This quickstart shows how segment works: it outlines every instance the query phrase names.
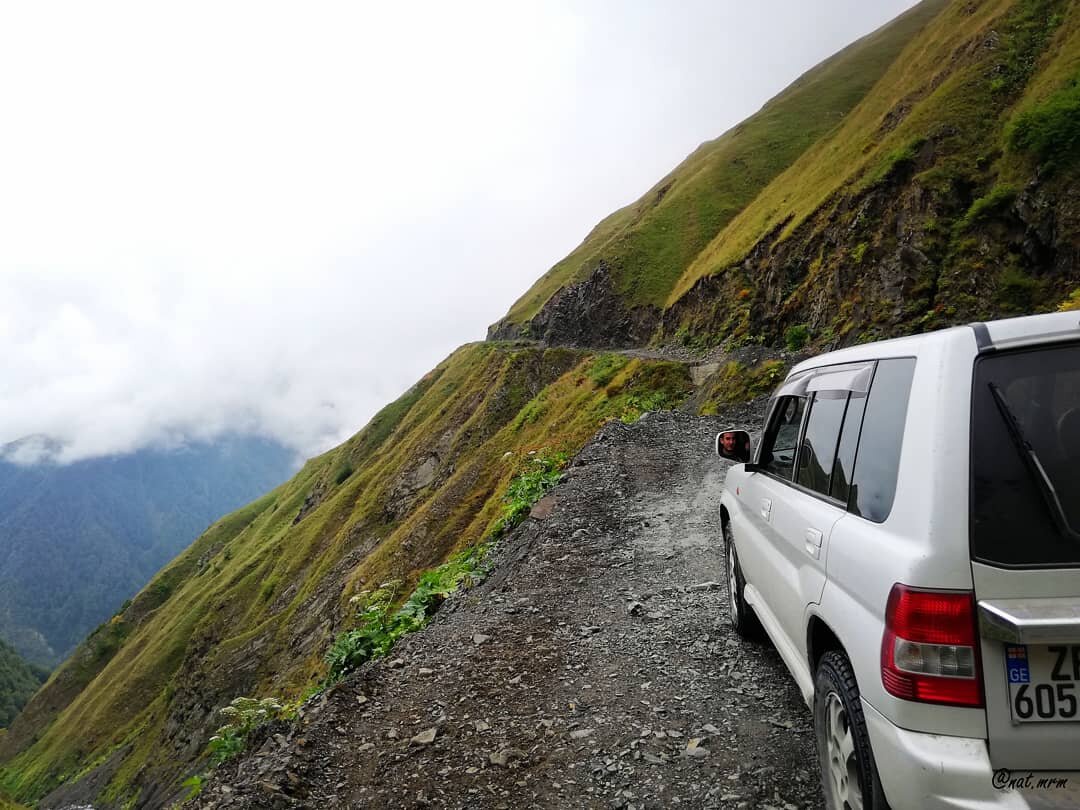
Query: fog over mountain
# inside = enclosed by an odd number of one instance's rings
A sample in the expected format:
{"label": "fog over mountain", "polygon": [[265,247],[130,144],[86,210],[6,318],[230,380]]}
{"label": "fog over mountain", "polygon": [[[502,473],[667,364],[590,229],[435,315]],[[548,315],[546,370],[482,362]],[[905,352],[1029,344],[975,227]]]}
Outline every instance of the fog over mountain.
{"label": "fog over mountain", "polygon": [[344,439],[460,343],[477,338],[539,274],[574,247],[601,216],[634,199],[700,143],[739,122],[811,65],[899,13],[911,0],[676,4],[607,1],[598,3],[310,4],[295,6],[191,3],[169,9],[136,3],[12,5],[0,11],[0,102],[11,125],[0,131],[0,347],[0,444],[39,433],[57,439],[62,462],[238,432],[268,435],[310,457]]}

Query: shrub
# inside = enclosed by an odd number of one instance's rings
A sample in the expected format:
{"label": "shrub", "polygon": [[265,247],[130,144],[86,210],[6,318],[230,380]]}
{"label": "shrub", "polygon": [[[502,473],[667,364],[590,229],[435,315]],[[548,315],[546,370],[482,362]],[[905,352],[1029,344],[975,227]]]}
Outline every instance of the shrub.
{"label": "shrub", "polygon": [[215,765],[223,762],[242,751],[251,732],[263,725],[286,716],[290,713],[288,708],[277,699],[272,697],[260,699],[245,697],[237,697],[229,705],[221,709],[220,714],[229,721],[216,731],[209,741],[208,752]]}
{"label": "shrub", "polygon": [[1004,269],[998,279],[997,292],[997,299],[1003,309],[1014,312],[1026,312],[1030,310],[1038,287],[1038,282],[1018,268],[1014,266]]}
{"label": "shrub", "polygon": [[503,514],[496,523],[494,534],[497,536],[519,524],[538,500],[559,481],[562,469],[570,458],[563,452],[542,451],[532,458],[527,469],[521,473],[512,481],[504,498]]}
{"label": "shrub", "polygon": [[1006,144],[1015,151],[1031,153],[1042,161],[1050,161],[1064,165],[1074,162],[1080,155],[1080,77],[1075,77],[1069,84],[1034,107],[1017,115],[1010,123],[1006,132]]}
{"label": "shrub", "polygon": [[674,405],[667,392],[662,390],[627,394],[624,398],[622,410],[619,416],[620,421],[629,424],[637,421],[643,413],[668,409]]}
{"label": "shrub", "polygon": [[987,220],[1007,209],[1013,202],[1017,195],[1017,190],[1014,186],[1003,184],[993,187],[986,195],[975,200],[960,222],[960,227],[966,229],[978,222]]}
{"label": "shrub", "polygon": [[785,344],[790,351],[797,351],[803,348],[809,340],[810,334],[808,326],[804,324],[800,324],[789,327],[785,332]]}
{"label": "shrub", "polygon": [[205,776],[198,774],[189,778],[182,783],[182,787],[187,788],[188,792],[184,797],[183,801],[187,802],[201,794],[205,783]]}
{"label": "shrub", "polygon": [[870,179],[872,184],[885,181],[905,171],[913,166],[919,153],[926,141],[924,137],[917,137],[886,154],[882,162],[873,173]]}
{"label": "shrub", "polygon": [[345,482],[353,473],[354,469],[350,461],[347,458],[338,468],[334,476],[334,485],[339,485]]}

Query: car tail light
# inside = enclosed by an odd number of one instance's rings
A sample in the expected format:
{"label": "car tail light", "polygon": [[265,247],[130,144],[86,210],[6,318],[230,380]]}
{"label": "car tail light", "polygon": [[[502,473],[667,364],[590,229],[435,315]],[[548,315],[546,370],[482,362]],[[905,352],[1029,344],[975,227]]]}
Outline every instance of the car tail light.
{"label": "car tail light", "polygon": [[971,592],[918,590],[896,583],[890,593],[886,610],[885,628],[881,651],[882,682],[887,692],[899,698],[921,702],[973,707],[984,706],[980,666],[974,597]]}

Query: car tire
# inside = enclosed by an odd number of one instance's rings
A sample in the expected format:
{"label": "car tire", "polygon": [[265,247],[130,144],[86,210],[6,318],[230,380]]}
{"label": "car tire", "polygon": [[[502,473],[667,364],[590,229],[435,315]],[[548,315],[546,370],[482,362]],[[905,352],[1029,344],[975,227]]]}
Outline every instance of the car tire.
{"label": "car tire", "polygon": [[732,627],[739,636],[746,639],[760,639],[763,634],[761,625],[751,606],[747,604],[744,597],[745,581],[737,555],[730,521],[726,521],[722,524],[725,543],[725,565],[727,574],[729,603],[729,618]]}
{"label": "car tire", "polygon": [[847,810],[858,806],[866,810],[887,810],[888,805],[881,786],[863,713],[859,691],[849,659],[841,652],[833,650],[825,653],[818,664],[815,682],[814,725],[826,807],[830,810]]}

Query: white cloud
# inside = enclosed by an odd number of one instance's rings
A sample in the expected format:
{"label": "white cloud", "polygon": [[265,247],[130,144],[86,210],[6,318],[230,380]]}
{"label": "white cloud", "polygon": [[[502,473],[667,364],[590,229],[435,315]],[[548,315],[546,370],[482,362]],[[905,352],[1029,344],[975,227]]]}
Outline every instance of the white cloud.
{"label": "white cloud", "polygon": [[637,196],[701,141],[738,122],[807,67],[904,8],[905,0],[868,4],[845,0],[806,7],[795,2],[646,4],[610,3],[361,3],[9,4],[0,14],[0,284],[0,443],[36,433],[58,438],[68,460],[238,429],[260,430],[310,454],[344,438],[461,342],[482,337],[485,327],[607,212]]}

